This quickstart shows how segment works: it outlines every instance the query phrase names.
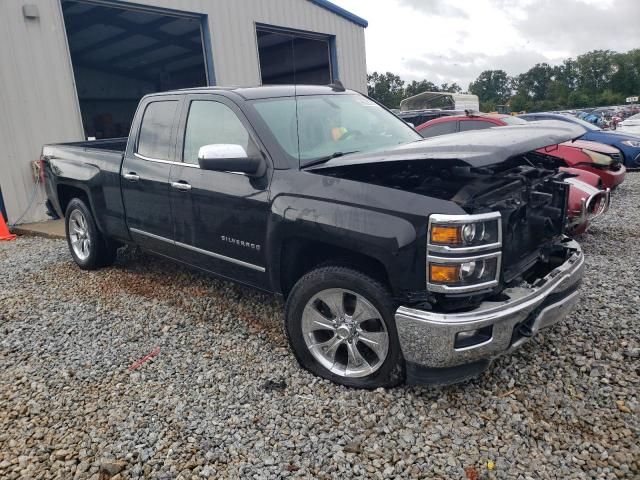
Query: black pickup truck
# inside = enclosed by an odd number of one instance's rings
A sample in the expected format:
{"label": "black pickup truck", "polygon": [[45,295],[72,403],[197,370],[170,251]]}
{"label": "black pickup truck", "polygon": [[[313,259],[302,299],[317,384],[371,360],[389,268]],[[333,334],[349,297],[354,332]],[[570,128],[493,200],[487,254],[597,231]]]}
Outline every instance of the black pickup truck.
{"label": "black pickup truck", "polygon": [[583,131],[567,123],[523,125],[424,140],[416,131],[371,99],[338,86],[297,86],[244,88],[200,88],[149,95],[141,100],[128,138],[44,146],[42,156],[49,200],[65,220],[70,253],[81,269],[94,269],[114,263],[117,248],[127,243],[237,282],[280,295],[286,300],[285,329],[299,364],[316,374],[347,386],[371,388],[402,383],[449,383],[469,378],[485,370],[493,358],[519,347],[535,333],[563,318],[577,301],[584,260],[579,245],[564,236],[568,188],[552,160],[534,150],[581,136]]}

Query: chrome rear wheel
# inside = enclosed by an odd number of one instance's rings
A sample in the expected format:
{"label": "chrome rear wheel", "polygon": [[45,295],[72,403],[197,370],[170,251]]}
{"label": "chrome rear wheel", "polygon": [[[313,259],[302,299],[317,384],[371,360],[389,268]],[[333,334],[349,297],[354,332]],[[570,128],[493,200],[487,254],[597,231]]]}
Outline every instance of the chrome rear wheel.
{"label": "chrome rear wheel", "polygon": [[76,256],[82,261],[86,261],[89,257],[91,250],[91,245],[92,241],[86,218],[82,211],[75,209],[71,214],[69,218],[69,236],[72,248]]}

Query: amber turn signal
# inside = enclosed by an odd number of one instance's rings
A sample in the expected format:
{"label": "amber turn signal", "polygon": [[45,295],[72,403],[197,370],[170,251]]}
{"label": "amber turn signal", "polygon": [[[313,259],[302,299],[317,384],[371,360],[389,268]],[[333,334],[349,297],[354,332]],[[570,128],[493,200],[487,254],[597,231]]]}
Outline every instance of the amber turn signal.
{"label": "amber turn signal", "polygon": [[429,269],[430,281],[438,283],[454,283],[459,281],[459,266],[448,265],[430,264]]}
{"label": "amber turn signal", "polygon": [[431,229],[431,243],[443,244],[456,245],[461,243],[461,228],[458,226],[446,226],[434,225]]}

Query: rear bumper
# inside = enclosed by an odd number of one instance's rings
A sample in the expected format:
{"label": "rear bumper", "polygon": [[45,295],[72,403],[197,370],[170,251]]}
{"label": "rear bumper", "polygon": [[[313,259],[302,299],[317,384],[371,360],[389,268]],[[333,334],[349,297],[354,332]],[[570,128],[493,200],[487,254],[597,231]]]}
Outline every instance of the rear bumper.
{"label": "rear bumper", "polygon": [[[578,243],[571,240],[564,243],[570,254],[566,261],[532,286],[508,288],[503,293],[509,298],[501,302],[485,302],[473,310],[460,313],[438,313],[403,307],[398,308],[395,315],[396,324],[402,351],[405,359],[412,368],[419,366],[429,369],[442,369],[443,375],[453,375],[453,382],[458,380],[455,366],[488,365],[489,360],[519,347],[540,330],[552,326],[566,316],[578,301],[578,288],[584,271],[584,258]],[[462,347],[459,335],[461,331],[470,341]],[[474,344],[473,331],[481,331]],[[437,377],[437,370],[429,375]]]}

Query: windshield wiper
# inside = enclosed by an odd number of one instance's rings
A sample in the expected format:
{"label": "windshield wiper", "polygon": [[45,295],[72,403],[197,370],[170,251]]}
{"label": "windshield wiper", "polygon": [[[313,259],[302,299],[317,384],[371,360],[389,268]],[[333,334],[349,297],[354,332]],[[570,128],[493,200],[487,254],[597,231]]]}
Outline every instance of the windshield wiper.
{"label": "windshield wiper", "polygon": [[329,161],[335,158],[342,157],[342,156],[360,152],[357,150],[353,151],[345,152],[334,152],[333,154],[323,157],[318,158],[311,161],[302,166],[302,168],[305,168],[318,165]]}

